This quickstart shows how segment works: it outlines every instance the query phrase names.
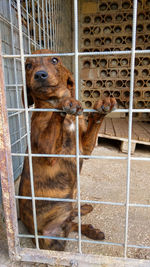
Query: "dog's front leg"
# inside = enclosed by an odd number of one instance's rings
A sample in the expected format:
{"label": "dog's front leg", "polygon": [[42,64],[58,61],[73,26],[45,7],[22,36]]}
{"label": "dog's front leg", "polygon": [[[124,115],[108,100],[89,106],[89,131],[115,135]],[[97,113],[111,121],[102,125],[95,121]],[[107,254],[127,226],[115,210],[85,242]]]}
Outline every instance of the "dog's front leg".
{"label": "dog's front leg", "polygon": [[[62,110],[61,112],[55,112],[47,114],[48,118],[46,127],[42,130],[40,129],[38,137],[38,139],[34,141],[33,139],[32,142],[33,143],[37,142],[38,150],[40,153],[47,154],[59,154],[60,151],[61,153],[63,141],[63,124],[66,114],[69,114],[77,116],[82,114],[82,108],[81,103],[73,98],[71,98],[67,97],[62,99],[56,108]],[[33,131],[35,132],[36,124],[36,120],[33,127]],[[44,122],[45,120],[44,114],[42,118]],[[34,136],[38,136],[35,133],[33,138],[35,138]]]}
{"label": "dog's front leg", "polygon": [[90,114],[88,118],[88,124],[86,132],[83,133],[82,138],[82,142],[83,154],[86,155],[90,155],[94,149],[97,137],[99,131],[104,118],[106,115],[116,108],[116,102],[115,98],[109,97],[110,98],[106,98],[103,100],[99,100],[95,103],[94,108],[97,112],[93,113]]}

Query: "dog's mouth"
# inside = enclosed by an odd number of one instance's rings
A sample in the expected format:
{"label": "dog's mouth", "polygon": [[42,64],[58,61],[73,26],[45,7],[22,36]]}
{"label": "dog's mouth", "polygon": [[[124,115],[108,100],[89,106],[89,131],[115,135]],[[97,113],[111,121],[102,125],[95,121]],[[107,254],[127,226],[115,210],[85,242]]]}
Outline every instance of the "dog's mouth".
{"label": "dog's mouth", "polygon": [[44,91],[51,89],[53,90],[57,87],[57,83],[56,85],[52,85],[48,84],[49,85],[43,84],[37,86],[34,88],[40,92],[41,90],[41,92]]}

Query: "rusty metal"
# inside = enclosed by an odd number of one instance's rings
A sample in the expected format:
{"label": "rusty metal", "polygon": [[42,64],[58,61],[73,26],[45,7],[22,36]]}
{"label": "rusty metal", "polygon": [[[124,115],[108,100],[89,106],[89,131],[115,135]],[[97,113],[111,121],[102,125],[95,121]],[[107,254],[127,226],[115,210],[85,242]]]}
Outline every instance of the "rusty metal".
{"label": "rusty metal", "polygon": [[52,265],[57,266],[61,265],[65,266],[69,266],[90,267],[132,267],[148,267],[150,266],[150,262],[149,260],[129,259],[105,256],[99,255],[81,254],[65,252],[50,251],[46,250],[42,250],[28,249],[24,248],[20,250],[20,256],[22,261],[32,262],[43,263]]}
{"label": "rusty metal", "polygon": [[6,102],[5,94],[4,89],[4,78],[2,64],[1,41],[0,43],[0,172],[2,188],[3,203],[5,216],[8,244],[9,251],[9,255],[12,259],[15,257],[17,248],[18,246],[19,239],[17,237],[17,221],[16,208],[14,194],[13,170],[12,168],[11,149],[9,131],[7,115]]}

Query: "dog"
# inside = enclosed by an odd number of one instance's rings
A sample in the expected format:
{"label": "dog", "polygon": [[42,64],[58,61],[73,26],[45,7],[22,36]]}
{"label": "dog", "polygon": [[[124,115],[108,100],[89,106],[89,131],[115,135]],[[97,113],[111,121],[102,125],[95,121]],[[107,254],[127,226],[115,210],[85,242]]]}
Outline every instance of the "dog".
{"label": "dog", "polygon": [[[52,109],[59,109],[59,112],[47,111],[34,111],[31,120],[31,150],[32,154],[51,154],[76,155],[76,139],[75,135],[76,123],[75,125],[76,116],[79,116],[79,147],[81,155],[90,155],[94,148],[99,130],[105,115],[113,110],[116,105],[116,100],[112,97],[96,101],[94,108],[97,112],[89,113],[88,118],[88,123],[83,114],[83,109],[81,103],[75,99],[75,83],[71,73],[62,63],[60,57],[52,56],[27,57],[25,68],[26,68],[26,79],[28,107],[34,104],[35,108]],[[32,158],[34,187],[35,197],[43,197],[69,199],[74,199],[76,194],[77,180],[76,176],[77,170],[75,157],[70,158],[64,157],[33,157]],[[37,227],[38,235],[57,237],[67,237],[71,231],[78,231],[78,224],[72,221],[78,214],[77,209],[73,206],[72,202],[52,201],[44,200],[35,200],[36,206]],[[32,201],[25,199],[19,199],[20,218],[30,233],[34,235],[34,229]],[[26,156],[24,163],[19,190],[19,196],[31,196],[31,190],[29,164],[28,158]],[[39,238],[39,244],[40,248],[54,250],[64,250],[66,241],[62,240]],[[105,238],[104,233],[89,224],[83,224],[81,227],[81,233],[90,238],[96,240],[101,240]],[[92,206],[84,204],[81,208],[81,215],[85,215],[93,210]],[[42,49],[34,52],[33,54],[43,54],[54,53],[50,50]],[[83,159],[80,158],[80,172],[82,167]]]}

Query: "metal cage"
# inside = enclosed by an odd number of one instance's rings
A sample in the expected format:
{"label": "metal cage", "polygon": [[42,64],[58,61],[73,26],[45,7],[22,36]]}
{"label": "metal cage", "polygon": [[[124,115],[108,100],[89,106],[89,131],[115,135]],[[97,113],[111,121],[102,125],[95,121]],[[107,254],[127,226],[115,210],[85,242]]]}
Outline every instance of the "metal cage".
{"label": "metal cage", "polygon": [[[129,207],[137,207],[146,208],[149,212],[150,204],[130,203],[130,183],[131,161],[150,161],[150,158],[144,157],[135,157],[131,155],[132,119],[134,113],[138,112],[149,113],[150,109],[133,109],[134,72],[135,62],[135,56],[140,53],[149,54],[150,50],[136,50],[137,5],[139,1],[133,0],[132,49],[127,51],[85,52],[80,52],[79,47],[79,39],[78,8],[80,1],[54,0],[32,0],[28,1],[10,0],[2,0],[0,20],[2,32],[1,31],[0,84],[0,105],[1,109],[0,118],[1,180],[3,196],[3,200],[6,222],[9,251],[10,257],[16,261],[22,261],[44,263],[55,265],[60,264],[68,266],[141,266],[150,266],[150,260],[143,260],[129,259],[127,256],[127,248],[133,248],[150,249],[150,246],[145,246],[132,244],[128,244],[128,235]],[[32,57],[31,52],[38,48],[47,48],[56,51],[56,55],[63,57],[66,65],[74,71],[76,87],[76,99],[78,99],[80,94],[79,87],[79,63],[80,57],[85,56],[91,57],[98,55],[131,55],[130,100],[130,104],[128,109],[119,109],[114,112],[129,113],[128,148],[128,156],[87,156],[79,154],[78,125],[78,116],[76,119],[76,155],[46,155],[34,154],[34,156],[47,157],[75,157],[77,162],[77,199],[61,199],[41,198],[51,201],[69,201],[77,203],[78,209],[78,238],[67,238],[67,242],[76,242],[78,245],[78,253],[49,251],[45,250],[39,250],[39,244],[38,240],[44,236],[38,236],[37,229],[35,200],[40,199],[34,195],[34,188],[32,164],[32,157],[30,141],[30,115],[39,109],[27,108],[25,72],[24,62],[27,57]],[[80,199],[80,185],[79,162],[79,158],[94,158],[112,160],[118,159],[127,161],[126,198],[125,203],[120,202],[98,201]],[[125,207],[125,212],[124,243],[102,242],[82,239],[81,234],[81,226],[80,203],[88,203],[101,204]],[[16,200],[22,197],[15,194],[14,181],[20,174],[22,169],[24,156],[29,158],[30,173],[32,192],[32,197],[24,197],[32,200],[35,231],[35,235],[23,234],[19,233],[16,208]],[[82,254],[82,243],[121,246],[124,250],[124,258],[111,257],[99,255]],[[34,237],[36,241],[36,248],[21,247],[19,240],[22,238],[32,238]],[[25,108],[21,103],[21,92],[23,86],[25,98]],[[93,112],[93,109],[84,109],[84,112]],[[28,154],[25,153],[26,146],[28,146]],[[70,42],[64,42],[64,37]],[[58,238],[45,236],[44,238]]]}

